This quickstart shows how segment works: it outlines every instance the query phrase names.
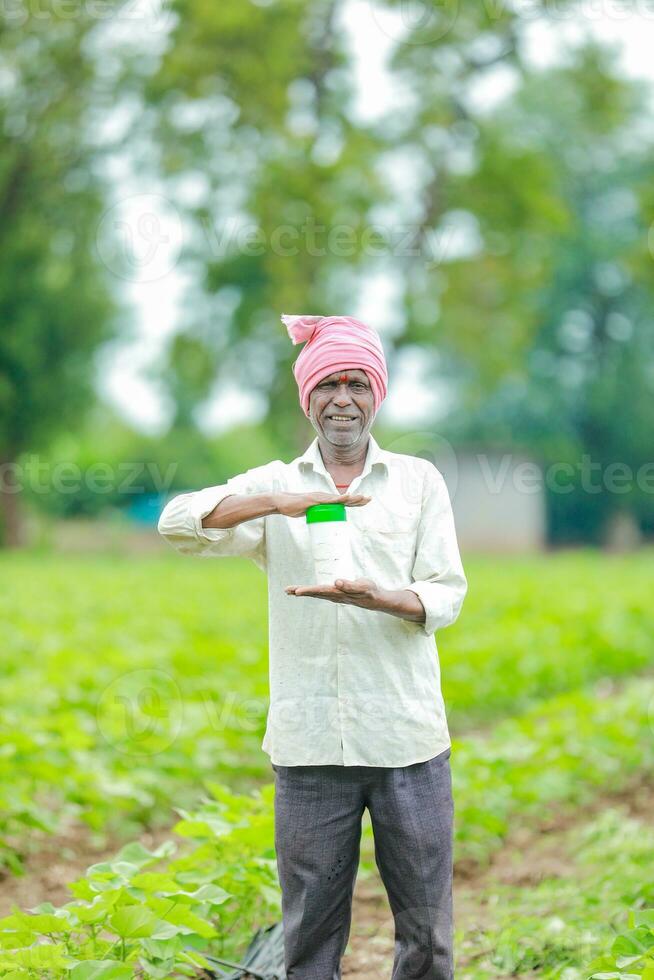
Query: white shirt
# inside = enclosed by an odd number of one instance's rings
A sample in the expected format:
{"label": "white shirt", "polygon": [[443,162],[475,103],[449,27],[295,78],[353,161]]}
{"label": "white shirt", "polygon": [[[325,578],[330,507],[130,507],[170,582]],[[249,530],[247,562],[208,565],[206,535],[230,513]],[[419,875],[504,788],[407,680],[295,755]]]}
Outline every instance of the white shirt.
{"label": "white shirt", "polygon": [[385,613],[311,597],[286,595],[285,586],[313,584],[312,555],[306,519],[272,515],[254,519],[228,529],[202,528],[202,519],[228,495],[281,491],[339,491],[325,468],[316,438],[303,455],[288,463],[276,460],[233,477],[223,484],[176,496],[167,503],[159,519],[158,531],[181,553],[203,557],[246,556],[268,574],[270,704],[262,747],[276,765],[308,765],[327,764],[395,767],[426,761],[451,746],[440,682],[440,665],[433,632],[456,621],[468,587],[459,552],[449,494],[441,472],[427,460],[382,450],[371,436],[363,472],[351,482],[348,492],[360,491],[373,498],[367,505],[347,508],[356,576],[369,578],[385,589],[412,589],[420,598],[427,614],[423,625]]}

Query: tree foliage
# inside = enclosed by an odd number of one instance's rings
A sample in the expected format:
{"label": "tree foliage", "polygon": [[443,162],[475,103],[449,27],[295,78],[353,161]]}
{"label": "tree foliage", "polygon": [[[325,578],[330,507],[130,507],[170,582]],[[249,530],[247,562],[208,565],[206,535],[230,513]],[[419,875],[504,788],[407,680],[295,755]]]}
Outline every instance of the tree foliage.
{"label": "tree foliage", "polygon": [[[73,19],[55,11],[21,10],[25,17],[19,20],[13,7],[4,12],[0,26],[0,73],[7,98],[0,101],[0,129],[4,137],[0,160],[0,457],[5,465],[2,487],[6,491],[12,464],[25,448],[37,449],[66,424],[74,424],[92,396],[93,383],[92,358],[99,344],[113,335],[114,309],[105,272],[95,249],[95,239],[103,208],[103,188],[94,168],[98,150],[89,133],[89,111],[96,95],[96,64],[88,42],[99,24],[81,8]],[[19,536],[15,493],[0,493],[8,542],[15,543]]]}
{"label": "tree foliage", "polygon": [[[648,232],[652,217],[650,184],[653,137],[640,131],[648,110],[642,91],[618,77],[606,51],[590,46],[581,50],[573,64],[527,77],[514,97],[476,128],[476,171],[451,182],[451,204],[475,216],[484,247],[479,255],[446,264],[442,304],[464,365],[463,410],[451,427],[452,436],[525,447],[549,465],[560,461],[576,465],[585,454],[597,468],[596,491],[587,491],[576,482],[572,493],[551,495],[552,520],[562,538],[577,534],[600,539],[614,511],[627,508],[645,522],[652,517],[651,495],[639,488],[635,476],[649,462],[654,384],[654,302]],[[613,464],[623,464],[634,474],[630,489],[617,492],[603,478]]]}
{"label": "tree foliage", "polygon": [[[158,72],[148,81],[147,96],[155,118],[153,131],[174,200],[181,178],[194,173],[199,194],[191,210],[196,234],[186,254],[209,300],[194,296],[184,330],[201,339],[221,375],[270,396],[270,429],[283,444],[303,445],[306,424],[298,414],[297,395],[289,378],[294,351],[279,320],[280,312],[350,311],[362,256],[360,234],[372,203],[384,198],[384,189],[374,170],[376,141],[365,127],[355,125],[348,110],[353,96],[352,70],[338,18],[342,5],[334,0],[284,0],[267,6],[229,0],[216,4],[201,0],[175,0],[176,26]],[[341,232],[342,247],[333,243],[339,225],[348,227]]]}

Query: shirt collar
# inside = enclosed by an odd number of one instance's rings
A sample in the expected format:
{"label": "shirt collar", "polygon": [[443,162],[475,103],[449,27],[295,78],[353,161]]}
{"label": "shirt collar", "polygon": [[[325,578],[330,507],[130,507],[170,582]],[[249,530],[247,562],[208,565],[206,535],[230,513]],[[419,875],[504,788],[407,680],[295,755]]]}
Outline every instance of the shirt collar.
{"label": "shirt collar", "polygon": [[[368,474],[374,467],[383,468],[387,473],[388,469],[387,452],[381,449],[373,436],[369,433],[369,440],[368,449],[361,478]],[[300,468],[309,468],[328,476],[319,448],[317,436],[298,460]]]}

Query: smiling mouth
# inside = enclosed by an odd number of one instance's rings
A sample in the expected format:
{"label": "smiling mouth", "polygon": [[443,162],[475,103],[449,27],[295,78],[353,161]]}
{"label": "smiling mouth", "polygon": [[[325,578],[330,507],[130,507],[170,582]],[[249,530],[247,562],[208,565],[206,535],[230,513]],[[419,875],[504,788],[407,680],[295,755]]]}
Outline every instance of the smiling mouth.
{"label": "smiling mouth", "polygon": [[330,421],[341,423],[348,423],[356,421],[356,417],[352,416],[336,414],[327,416]]}

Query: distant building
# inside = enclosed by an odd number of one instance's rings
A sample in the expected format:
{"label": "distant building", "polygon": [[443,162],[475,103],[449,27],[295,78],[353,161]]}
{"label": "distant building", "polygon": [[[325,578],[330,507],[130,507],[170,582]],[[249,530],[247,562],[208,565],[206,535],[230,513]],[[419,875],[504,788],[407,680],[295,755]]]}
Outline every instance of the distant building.
{"label": "distant building", "polygon": [[450,494],[461,552],[524,553],[535,552],[545,549],[547,542],[547,523],[544,478],[542,469],[536,461],[511,449],[504,451],[482,448],[459,450],[441,457],[436,453],[431,457],[444,476]]}

